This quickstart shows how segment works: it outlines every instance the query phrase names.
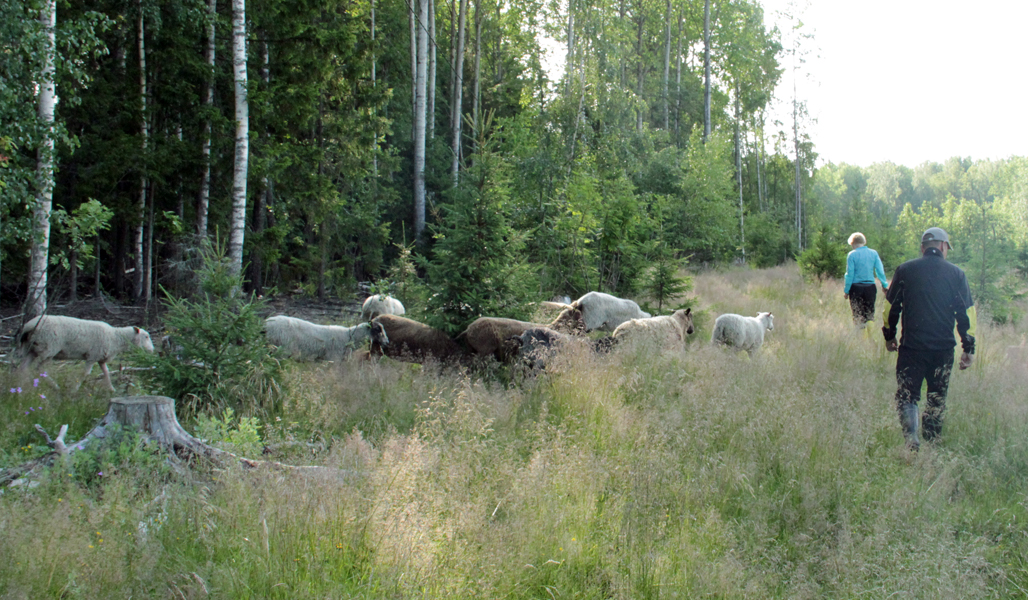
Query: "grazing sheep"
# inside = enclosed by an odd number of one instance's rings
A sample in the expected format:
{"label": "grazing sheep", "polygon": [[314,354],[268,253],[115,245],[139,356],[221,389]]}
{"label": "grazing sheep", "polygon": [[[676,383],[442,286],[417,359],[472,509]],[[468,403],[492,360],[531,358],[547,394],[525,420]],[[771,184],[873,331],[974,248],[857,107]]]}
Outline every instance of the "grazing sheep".
{"label": "grazing sheep", "polygon": [[408,318],[395,315],[380,315],[372,321],[372,325],[378,325],[385,339],[380,339],[377,333],[372,335],[371,353],[374,357],[384,355],[403,361],[421,363],[428,359],[433,359],[441,362],[449,360],[463,358],[464,350],[444,332]]}
{"label": "grazing sheep", "polygon": [[685,350],[686,335],[692,334],[694,330],[691,309],[687,308],[668,315],[639,319],[632,319],[623,323],[616,328],[612,337],[622,342],[627,339],[637,343],[648,343],[657,347],[675,350]]}
{"label": "grazing sheep", "polygon": [[612,332],[622,323],[630,319],[651,318],[650,314],[641,310],[635,301],[623,299],[601,292],[589,292],[571,304],[571,307],[581,310],[585,323],[586,331],[591,331],[597,329]]}
{"label": "grazing sheep", "polygon": [[510,355],[518,357],[528,364],[530,368],[537,370],[545,369],[547,361],[555,351],[570,344],[573,338],[569,335],[554,330],[547,327],[535,327],[525,330],[521,335],[507,339],[511,346],[509,350]]}
{"label": "grazing sheep", "polygon": [[265,327],[268,342],[278,347],[290,358],[298,360],[341,360],[347,358],[353,349],[372,337],[372,324],[364,323],[351,327],[315,324],[301,319],[282,315],[266,318]]}
{"label": "grazing sheep", "polygon": [[401,316],[405,314],[405,309],[402,303],[397,299],[386,295],[376,294],[368,297],[362,305],[361,320],[365,321],[369,321],[380,315],[388,314]]}
{"label": "grazing sheep", "polygon": [[736,351],[745,349],[750,355],[760,348],[764,340],[765,331],[773,331],[773,315],[769,312],[761,312],[755,317],[748,317],[735,314],[723,314],[716,319],[712,335],[711,342],[715,344],[733,347]]}
{"label": "grazing sheep", "polygon": [[511,319],[494,317],[480,317],[468,326],[466,330],[457,336],[457,341],[463,343],[476,354],[481,356],[494,355],[500,362],[509,358],[504,345],[505,341],[512,337],[520,336],[528,329],[544,327],[565,333],[581,333],[584,329],[582,314],[577,308],[567,307],[549,324],[539,324]]}
{"label": "grazing sheep", "polygon": [[[24,356],[18,370],[24,373],[33,361],[42,362],[51,359],[86,360],[85,376],[89,375],[94,364],[98,363],[103,371],[107,388],[114,390],[107,363],[134,344],[148,352],[154,352],[154,346],[148,332],[136,326],[114,327],[106,322],[51,315],[46,315],[28,320],[16,336],[17,352]],[[80,381],[75,390],[80,386]]]}

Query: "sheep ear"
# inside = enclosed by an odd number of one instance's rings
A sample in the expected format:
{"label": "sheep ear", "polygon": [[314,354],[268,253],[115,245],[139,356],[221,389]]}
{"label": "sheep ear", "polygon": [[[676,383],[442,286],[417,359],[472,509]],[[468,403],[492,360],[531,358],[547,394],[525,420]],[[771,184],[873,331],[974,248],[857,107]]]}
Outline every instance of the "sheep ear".
{"label": "sheep ear", "polygon": [[141,333],[140,332],[140,328],[137,326],[133,326],[134,332],[137,334]]}
{"label": "sheep ear", "polygon": [[691,315],[691,308],[687,308],[685,314],[687,315]]}

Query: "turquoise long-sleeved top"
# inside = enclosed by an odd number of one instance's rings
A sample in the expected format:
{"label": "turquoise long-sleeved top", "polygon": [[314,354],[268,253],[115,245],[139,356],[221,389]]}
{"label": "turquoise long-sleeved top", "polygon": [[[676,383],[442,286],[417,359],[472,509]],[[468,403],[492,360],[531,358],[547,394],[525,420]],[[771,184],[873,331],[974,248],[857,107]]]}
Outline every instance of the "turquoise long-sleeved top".
{"label": "turquoise long-sleeved top", "polygon": [[875,275],[881,283],[883,290],[888,289],[888,285],[883,264],[877,252],[865,245],[855,249],[848,254],[845,278],[844,293],[848,294],[853,283],[866,284],[874,284]]}

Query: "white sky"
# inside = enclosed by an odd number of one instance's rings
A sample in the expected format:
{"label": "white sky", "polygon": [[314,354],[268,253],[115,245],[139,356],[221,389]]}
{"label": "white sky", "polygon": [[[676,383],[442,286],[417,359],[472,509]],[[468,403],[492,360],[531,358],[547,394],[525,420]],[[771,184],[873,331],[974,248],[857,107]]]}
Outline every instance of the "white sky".
{"label": "white sky", "polygon": [[[807,66],[813,82],[799,82],[799,95],[818,122],[808,128],[820,161],[864,166],[883,161],[914,167],[926,161],[942,162],[953,155],[985,160],[1028,155],[1028,9],[1025,0],[864,0],[858,3],[841,0],[812,0],[801,17],[806,30],[814,29]],[[788,8],[789,0],[761,0],[769,26],[776,21],[776,11]],[[787,70],[777,96],[782,100],[791,100],[792,82]],[[779,107],[778,119],[787,120],[792,111]],[[782,22],[783,34],[789,28]]]}

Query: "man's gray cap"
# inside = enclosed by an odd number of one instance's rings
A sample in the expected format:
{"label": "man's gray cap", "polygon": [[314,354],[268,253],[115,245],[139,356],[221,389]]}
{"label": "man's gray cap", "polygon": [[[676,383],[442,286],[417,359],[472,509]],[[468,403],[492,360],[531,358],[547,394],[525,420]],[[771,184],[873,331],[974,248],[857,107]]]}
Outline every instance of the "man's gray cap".
{"label": "man's gray cap", "polygon": [[941,241],[949,244],[949,238],[947,233],[942,229],[938,227],[932,227],[927,229],[922,236],[922,243],[925,243],[933,241]]}

